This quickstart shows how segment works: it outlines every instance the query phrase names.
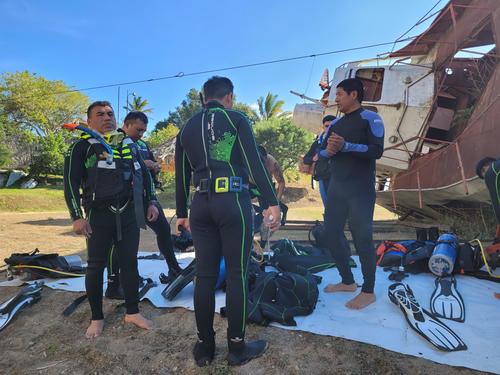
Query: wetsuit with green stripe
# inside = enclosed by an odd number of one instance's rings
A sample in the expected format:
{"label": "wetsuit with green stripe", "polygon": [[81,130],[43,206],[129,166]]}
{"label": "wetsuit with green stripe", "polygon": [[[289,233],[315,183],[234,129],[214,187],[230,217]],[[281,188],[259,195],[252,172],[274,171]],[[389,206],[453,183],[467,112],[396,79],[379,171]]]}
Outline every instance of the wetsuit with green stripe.
{"label": "wetsuit with green stripe", "polygon": [[[139,242],[139,226],[143,226],[145,220],[142,196],[147,204],[156,199],[151,177],[132,141],[121,133],[106,140],[113,150],[113,161],[110,165],[105,161],[106,149],[95,139],[85,134],[71,146],[65,159],[64,178],[64,190],[66,202],[73,220],[84,218],[83,207],[93,232],[87,242],[88,260],[85,283],[92,314],[92,320],[103,320],[102,304],[103,272],[107,262],[107,255],[113,243],[118,254],[119,265],[121,270],[121,283],[124,289],[126,312],[133,315],[138,312],[138,295],[139,279],[137,267],[137,254]],[[139,187],[140,191],[135,194],[133,189]],[[138,196],[141,202],[136,202]]]}
{"label": "wetsuit with green stripe", "polygon": [[500,224],[500,159],[492,163],[490,167],[487,171],[484,178],[487,187],[489,191],[494,211],[498,224]]}
{"label": "wetsuit with green stripe", "polygon": [[204,110],[192,117],[182,129],[177,137],[175,158],[176,168],[176,198],[178,218],[187,218],[190,187],[191,180],[195,187],[199,187],[201,181],[209,181],[207,192],[196,192],[191,203],[190,222],[197,262],[196,267],[197,277],[195,286],[194,303],[198,332],[201,339],[213,336],[213,321],[215,306],[215,289],[221,256],[224,257],[226,272],[226,302],[228,321],[228,338],[244,337],[247,310],[247,269],[252,238],[252,220],[250,195],[246,187],[240,192],[215,193],[215,180],[220,177],[241,177],[243,185],[248,185],[249,176],[255,181],[261,193],[272,206],[278,204],[270,179],[259,156],[251,126],[245,116],[239,112],[227,109],[217,102],[211,101]]}

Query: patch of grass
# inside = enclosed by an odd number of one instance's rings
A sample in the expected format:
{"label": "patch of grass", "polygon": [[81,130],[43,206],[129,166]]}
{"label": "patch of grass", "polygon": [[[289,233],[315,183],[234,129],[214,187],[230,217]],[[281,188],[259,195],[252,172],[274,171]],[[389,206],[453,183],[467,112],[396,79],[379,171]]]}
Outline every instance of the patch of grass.
{"label": "patch of grass", "polygon": [[4,188],[0,189],[0,212],[31,212],[54,211],[65,211],[67,208],[64,199],[64,194],[62,186],[50,186],[31,189],[9,188]]}

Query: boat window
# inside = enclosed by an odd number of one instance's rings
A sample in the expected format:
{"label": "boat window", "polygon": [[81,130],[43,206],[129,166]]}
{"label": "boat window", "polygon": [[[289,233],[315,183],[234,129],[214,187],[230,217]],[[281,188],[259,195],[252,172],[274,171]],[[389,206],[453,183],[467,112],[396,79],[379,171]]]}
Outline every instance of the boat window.
{"label": "boat window", "polygon": [[364,88],[364,101],[375,102],[381,99],[382,90],[384,74],[384,68],[367,68],[365,69],[360,69],[356,71],[355,77],[361,80],[363,84]]}

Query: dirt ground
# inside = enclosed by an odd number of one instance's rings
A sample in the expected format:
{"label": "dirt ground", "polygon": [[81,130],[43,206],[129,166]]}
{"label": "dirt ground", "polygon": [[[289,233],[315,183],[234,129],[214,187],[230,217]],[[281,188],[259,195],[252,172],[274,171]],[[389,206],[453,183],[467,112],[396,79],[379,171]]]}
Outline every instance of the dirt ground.
{"label": "dirt ground", "polygon": [[[62,311],[78,294],[44,288],[41,301],[19,314],[11,324],[0,333],[0,374],[219,374],[459,374],[479,374],[480,372],[438,364],[423,359],[407,356],[370,345],[344,339],[270,327],[248,326],[247,335],[249,340],[259,338],[269,340],[270,348],[264,356],[236,369],[226,366],[225,321],[216,314],[215,325],[217,336],[217,349],[215,361],[210,367],[199,369],[192,359],[191,351],[195,338],[194,312],[182,309],[156,309],[146,302],[141,303],[142,312],[155,322],[154,331],[142,331],[123,323],[123,309],[118,307],[120,302],[105,300],[106,327],[103,336],[95,340],[87,340],[82,336],[89,322],[89,307],[85,304],[66,319],[61,316]],[[0,213],[0,260],[14,252],[27,252],[37,247],[44,252],[57,252],[61,254],[84,254],[84,240],[72,234],[66,212],[54,213]],[[151,230],[142,233],[141,249],[155,251],[156,245]],[[17,287],[1,287],[0,292],[0,302],[17,292]],[[0,280],[5,279],[5,273],[0,273]]]}

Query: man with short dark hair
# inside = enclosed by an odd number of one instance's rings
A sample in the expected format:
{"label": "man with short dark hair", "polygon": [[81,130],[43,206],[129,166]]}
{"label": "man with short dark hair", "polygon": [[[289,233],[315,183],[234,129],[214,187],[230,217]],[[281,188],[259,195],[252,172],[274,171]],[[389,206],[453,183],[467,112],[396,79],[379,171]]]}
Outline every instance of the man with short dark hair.
{"label": "man with short dark hair", "polygon": [[[110,103],[105,101],[99,101],[91,104],[88,109],[88,125],[93,134],[85,132],[71,147],[65,159],[64,176],[64,190],[66,202],[72,219],[74,232],[87,237],[88,263],[85,280],[85,284],[92,315],[91,322],[86,332],[86,338],[94,338],[101,335],[104,325],[102,306],[103,272],[106,265],[108,253],[114,243],[119,254],[119,262],[122,273],[121,281],[123,286],[126,310],[125,321],[145,329],[152,329],[152,322],[139,314],[138,299],[139,276],[137,266],[137,254],[139,242],[139,227],[144,227],[144,202],[147,207],[147,221],[155,221],[159,213],[155,204],[156,199],[150,175],[132,141],[122,132],[116,132],[116,119]],[[80,207],[84,207],[85,215]]]}
{"label": "man with short dark hair", "polygon": [[327,143],[323,145],[322,155],[331,158],[331,176],[329,184],[325,212],[325,232],[342,280],[337,284],[330,284],[325,288],[325,292],[354,292],[357,288],[349,265],[350,249],[342,245],[345,225],[347,218],[355,247],[360,259],[364,282],[360,293],[345,305],[352,309],[361,309],[375,301],[374,289],[376,265],[373,241],[373,216],[375,201],[375,160],[382,156],[384,147],[384,126],[381,118],[376,113],[364,109],[360,106],[363,99],[363,85],[359,79],[347,79],[337,84],[336,101],[339,111],[345,115],[335,120],[329,127],[327,135]]}
{"label": "man with short dark hair", "polygon": [[[157,174],[161,169],[160,165],[157,161],[148,145],[142,138],[147,129],[148,121],[148,117],[142,111],[131,111],[126,115],[122,129],[126,133],[128,137],[134,141],[142,158],[150,173],[156,186],[159,184]],[[170,232],[170,225],[158,200],[155,204],[159,213],[157,220],[153,221],[146,221],[146,225],[153,230],[156,236],[158,247],[165,259],[168,267],[168,276],[164,276],[163,272],[160,276],[160,281],[167,283],[175,278],[182,270],[177,261],[175,255]],[[122,295],[119,279],[119,272],[118,255],[114,248],[111,251],[110,260],[108,266],[108,286],[106,292],[106,297],[121,299]]]}
{"label": "man with short dark hair", "polygon": [[313,173],[313,178],[319,182],[320,195],[324,206],[326,205],[328,185],[330,177],[330,164],[329,166],[330,159],[322,156],[319,153],[323,144],[329,125],[337,118],[332,115],[327,115],[323,118],[321,131],[311,145],[309,151],[304,155],[303,160],[304,164],[310,165],[316,162]]}
{"label": "man with short dark hair", "polygon": [[[203,89],[205,101],[203,110],[192,117],[181,130],[177,137],[175,154],[177,219],[176,227],[191,228],[196,256],[196,279],[194,297],[194,304],[198,338],[193,351],[196,364],[203,367],[212,361],[215,353],[215,334],[213,327],[215,304],[215,290],[221,257],[224,258],[226,273],[226,309],[228,321],[227,337],[229,350],[227,360],[230,365],[241,365],[263,354],[267,348],[267,342],[262,340],[246,343],[244,339],[247,319],[247,270],[253,236],[251,202],[248,186],[250,176],[270,206],[264,215],[270,230],[278,230],[280,218],[279,206],[269,177],[259,156],[252,129],[245,115],[231,109],[233,104],[233,84],[228,78],[215,76],[205,82]],[[192,202],[188,221],[188,206],[191,178],[196,190]]]}
{"label": "man with short dark hair", "polygon": [[500,159],[495,159],[491,157],[485,157],[479,161],[476,167],[476,172],[479,178],[484,179],[489,192],[497,222],[497,226],[495,235],[494,244],[500,243]]}

